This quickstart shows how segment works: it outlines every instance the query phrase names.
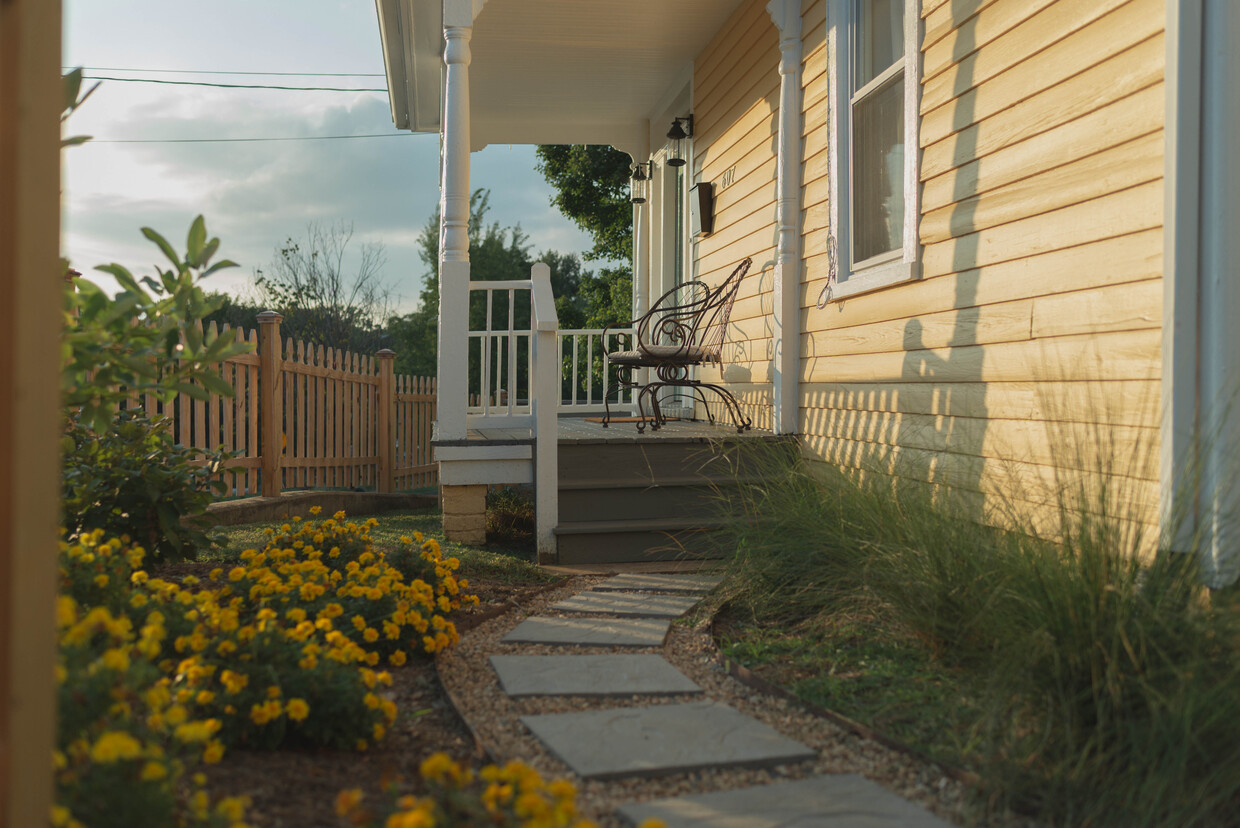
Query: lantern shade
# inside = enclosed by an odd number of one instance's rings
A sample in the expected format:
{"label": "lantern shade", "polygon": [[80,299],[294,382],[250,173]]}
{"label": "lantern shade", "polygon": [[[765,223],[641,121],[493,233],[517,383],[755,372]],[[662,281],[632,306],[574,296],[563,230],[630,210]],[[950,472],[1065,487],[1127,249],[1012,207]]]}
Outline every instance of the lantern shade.
{"label": "lantern shade", "polygon": [[684,118],[675,118],[666,137],[672,142],[669,151],[667,165],[673,167],[678,167],[686,165],[684,141],[691,136],[693,127],[693,118],[691,114]]}
{"label": "lantern shade", "polygon": [[643,162],[635,165],[633,171],[630,181],[630,186],[631,202],[634,204],[642,204],[646,203],[648,197],[649,175],[647,171],[651,162]]}

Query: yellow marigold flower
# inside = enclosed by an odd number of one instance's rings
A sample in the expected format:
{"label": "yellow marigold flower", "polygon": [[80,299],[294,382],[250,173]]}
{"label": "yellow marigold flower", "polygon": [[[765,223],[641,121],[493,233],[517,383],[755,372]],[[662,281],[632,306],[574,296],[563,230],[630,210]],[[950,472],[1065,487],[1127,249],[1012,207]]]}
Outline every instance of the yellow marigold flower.
{"label": "yellow marigold flower", "polygon": [[366,621],[361,615],[356,615],[352,617],[351,622],[355,629],[359,631],[363,630],[366,626]]}
{"label": "yellow marigold flower", "polygon": [[215,696],[213,692],[206,690],[202,690],[197,693],[195,700],[198,705],[204,706],[209,704],[214,700]]}
{"label": "yellow marigold flower", "polygon": [[67,670],[62,663],[54,666],[54,676],[58,684],[62,684],[67,680],[68,674]]}
{"label": "yellow marigold flower", "polygon": [[380,723],[376,722],[373,726],[372,732],[375,742],[381,741],[384,737],[386,732],[384,726]]}
{"label": "yellow marigold flower", "polygon": [[299,698],[289,699],[286,709],[288,717],[295,721],[302,721],[308,717],[310,710],[308,703],[304,700]]}
{"label": "yellow marigold flower", "polygon": [[109,582],[109,577],[105,574],[101,574],[96,576],[93,580],[96,585],[101,588],[106,587]]}
{"label": "yellow marigold flower", "polygon": [[373,643],[379,639],[379,633],[375,628],[367,627],[363,633],[363,637],[366,642]]}
{"label": "yellow marigold flower", "polygon": [[177,740],[187,744],[207,742],[220,728],[221,724],[218,719],[208,719],[187,722],[176,727],[174,735]]}
{"label": "yellow marigold flower", "polygon": [[92,761],[102,764],[137,758],[142,754],[142,748],[138,740],[128,733],[121,731],[109,731],[102,734],[90,750],[90,757]]}
{"label": "yellow marigold flower", "polygon": [[356,750],[360,751],[364,751],[368,749],[368,744],[367,740],[363,739],[358,739],[355,744]]}
{"label": "yellow marigold flower", "polygon": [[144,594],[135,592],[130,596],[130,605],[136,609],[144,606],[147,604],[148,600]]}
{"label": "yellow marigold flower", "polygon": [[188,717],[188,711],[179,703],[168,708],[164,714],[166,721],[171,725],[175,727],[185,722]]}
{"label": "yellow marigold flower", "polygon": [[364,794],[359,787],[340,791],[335,799],[335,811],[338,816],[347,816],[359,806]]}
{"label": "yellow marigold flower", "polygon": [[52,825],[56,828],[62,828],[68,824],[72,818],[71,813],[68,808],[58,805],[52,805],[50,812],[50,820]]}
{"label": "yellow marigold flower", "polygon": [[407,657],[403,650],[398,650],[389,655],[389,662],[394,666],[402,666],[406,663]]}
{"label": "yellow marigold flower", "polygon": [[379,659],[379,654],[376,652],[367,653],[364,659],[365,663],[371,666],[377,666]]}
{"label": "yellow marigold flower", "polygon": [[209,576],[210,580],[218,580],[222,577],[223,573],[222,568],[215,568],[210,571]]}
{"label": "yellow marigold flower", "polygon": [[225,750],[224,746],[219,740],[210,740],[204,749],[202,758],[205,763],[210,764],[218,763],[223,757]]}
{"label": "yellow marigold flower", "polygon": [[318,516],[322,510],[322,506],[312,506],[309,510],[310,515],[314,516]]}
{"label": "yellow marigold flower", "polygon": [[130,666],[130,659],[128,654],[125,650],[117,648],[113,648],[105,651],[101,659],[104,665],[110,669],[119,672],[126,672]]}
{"label": "yellow marigold flower", "polygon": [[282,691],[280,687],[275,685],[271,685],[266,690],[266,694],[269,699],[276,699],[280,697]]}
{"label": "yellow marigold flower", "polygon": [[230,694],[235,694],[240,692],[248,683],[248,676],[225,669],[219,678]]}
{"label": "yellow marigold flower", "polygon": [[230,581],[237,582],[243,579],[246,574],[246,568],[238,566],[230,570],[228,577]]}
{"label": "yellow marigold flower", "polygon": [[138,571],[133,572],[130,578],[131,582],[136,585],[140,585],[147,582],[149,578],[148,573],[139,569]]}
{"label": "yellow marigold flower", "polygon": [[143,781],[154,781],[167,777],[167,769],[164,764],[156,761],[147,761],[143,767],[140,777]]}

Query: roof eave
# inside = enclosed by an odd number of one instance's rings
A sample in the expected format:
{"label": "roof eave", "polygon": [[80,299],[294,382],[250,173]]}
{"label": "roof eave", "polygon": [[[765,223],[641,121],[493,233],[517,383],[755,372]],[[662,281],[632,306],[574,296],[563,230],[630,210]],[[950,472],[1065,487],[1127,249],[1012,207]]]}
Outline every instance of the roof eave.
{"label": "roof eave", "polygon": [[376,0],[376,5],[393,123],[399,129],[406,129],[416,132],[439,132],[441,127],[442,89],[442,0]]}

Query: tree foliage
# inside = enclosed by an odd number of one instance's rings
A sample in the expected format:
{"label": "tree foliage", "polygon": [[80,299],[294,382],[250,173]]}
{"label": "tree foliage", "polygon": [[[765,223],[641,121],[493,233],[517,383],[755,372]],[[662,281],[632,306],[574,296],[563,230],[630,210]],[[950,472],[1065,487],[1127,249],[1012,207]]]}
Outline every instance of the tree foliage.
{"label": "tree foliage", "polygon": [[256,285],[260,305],[282,313],[281,334],[311,344],[369,354],[387,346],[384,324],[390,313],[391,291],[382,279],[382,269],[387,259],[382,242],[364,242],[353,256],[349,249],[355,232],[352,222],[338,221],[332,223],[310,222],[302,238],[289,238],[278,247],[268,270],[256,272]]}
{"label": "tree foliage", "polygon": [[566,216],[591,235],[595,247],[584,257],[588,260],[611,260],[627,264],[632,258],[632,205],[629,199],[630,160],[627,154],[604,145],[542,145],[537,148],[538,170],[557,191],[551,202]]}

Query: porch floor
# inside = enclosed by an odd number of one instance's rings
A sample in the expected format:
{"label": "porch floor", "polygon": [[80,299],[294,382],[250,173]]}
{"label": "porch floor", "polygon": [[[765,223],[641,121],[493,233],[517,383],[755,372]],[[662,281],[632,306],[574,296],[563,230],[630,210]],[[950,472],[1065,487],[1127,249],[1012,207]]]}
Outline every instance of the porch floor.
{"label": "porch floor", "polygon": [[[694,442],[704,443],[714,441],[787,440],[786,436],[776,435],[769,431],[756,428],[740,433],[729,423],[683,420],[670,421],[656,432],[647,427],[644,433],[639,433],[634,422],[614,422],[605,428],[601,423],[589,422],[586,416],[573,415],[558,417],[558,443],[563,445],[619,444],[659,441]],[[436,445],[475,445],[483,442],[495,445],[518,445],[532,443],[531,429],[513,428],[469,429],[467,441],[439,441]]]}

